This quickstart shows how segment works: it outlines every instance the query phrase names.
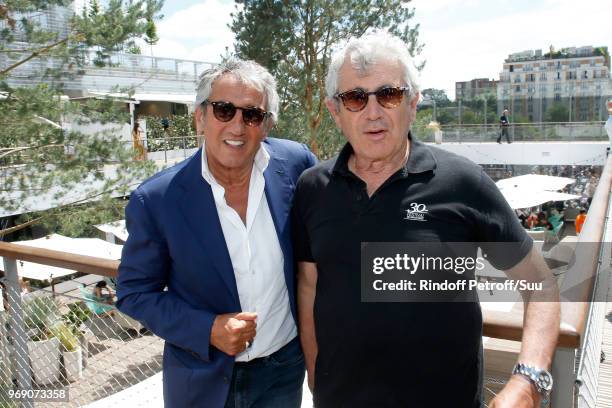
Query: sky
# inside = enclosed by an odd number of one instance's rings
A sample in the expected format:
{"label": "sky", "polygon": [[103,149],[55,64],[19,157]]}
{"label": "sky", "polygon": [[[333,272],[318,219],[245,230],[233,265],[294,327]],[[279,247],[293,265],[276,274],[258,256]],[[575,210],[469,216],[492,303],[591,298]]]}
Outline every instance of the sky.
{"label": "sky", "polygon": [[[412,0],[409,4],[416,9],[412,24],[420,23],[420,40],[425,46],[422,53],[416,58],[417,62],[425,60],[426,64],[421,76],[421,88],[435,88],[444,89],[450,98],[454,98],[455,82],[481,78],[498,79],[505,59],[511,53],[534,49],[548,50],[551,44],[557,49],[574,46],[607,46],[612,50],[612,0]],[[165,16],[157,25],[160,42],[151,49],[147,44],[142,46],[143,54],[212,62],[217,62],[220,55],[232,50],[233,34],[228,26],[236,9],[233,0],[166,0],[162,12]]]}

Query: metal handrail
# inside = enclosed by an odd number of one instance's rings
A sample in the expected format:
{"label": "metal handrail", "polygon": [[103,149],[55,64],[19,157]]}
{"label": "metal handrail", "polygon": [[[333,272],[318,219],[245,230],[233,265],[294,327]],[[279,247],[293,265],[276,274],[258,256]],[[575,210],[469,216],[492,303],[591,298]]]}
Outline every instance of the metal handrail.
{"label": "metal handrail", "polygon": [[[568,273],[561,290],[580,286],[580,302],[566,302],[562,304],[562,320],[558,346],[573,348],[580,347],[587,321],[588,307],[592,291],[604,227],[602,221],[606,216],[610,192],[612,185],[612,155],[607,161],[592,201],[588,216],[579,238],[579,243],[590,243],[594,245],[582,245],[590,252],[581,254],[572,270],[576,273]],[[116,277],[119,262],[95,257],[73,254],[60,251],[28,247],[10,243],[0,242],[0,255],[8,258],[50,265],[110,277]],[[484,310],[483,335],[495,338],[520,341],[522,336],[523,322],[523,312],[521,306],[510,312],[490,311]]]}

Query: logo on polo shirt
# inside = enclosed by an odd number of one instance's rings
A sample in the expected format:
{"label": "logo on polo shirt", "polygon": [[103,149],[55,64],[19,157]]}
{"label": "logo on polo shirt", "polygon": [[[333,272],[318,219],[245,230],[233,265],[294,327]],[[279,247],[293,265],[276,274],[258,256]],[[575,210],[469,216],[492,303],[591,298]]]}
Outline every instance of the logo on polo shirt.
{"label": "logo on polo shirt", "polygon": [[426,205],[417,203],[410,203],[410,209],[405,210],[406,213],[405,220],[418,221],[426,221],[425,216],[428,212]]}

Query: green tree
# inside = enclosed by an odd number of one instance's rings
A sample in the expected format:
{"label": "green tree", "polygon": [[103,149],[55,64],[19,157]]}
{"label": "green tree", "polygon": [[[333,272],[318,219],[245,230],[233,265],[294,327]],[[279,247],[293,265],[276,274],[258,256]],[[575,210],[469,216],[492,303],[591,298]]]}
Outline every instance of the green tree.
{"label": "green tree", "polygon": [[[88,52],[94,49],[96,65],[104,65],[109,62],[111,53],[133,47],[136,39],[144,35],[147,25],[147,18],[157,13],[162,7],[162,0],[141,0],[137,1],[107,0],[102,7],[98,1],[90,1],[83,13],[71,16],[66,26],[57,30],[41,24],[38,19],[32,17],[43,13],[55,6],[70,7],[72,0],[16,0],[0,4],[0,115],[2,122],[0,133],[0,208],[11,211],[21,207],[34,197],[46,196],[58,203],[80,204],[96,200],[92,205],[60,206],[43,213],[28,222],[41,221],[46,222],[61,213],[65,216],[68,208],[75,214],[85,207],[89,213],[102,212],[116,207],[116,203],[108,199],[109,195],[125,192],[137,181],[154,170],[154,164],[133,161],[131,147],[112,133],[84,133],[70,129],[84,125],[118,123],[129,123],[129,118],[123,107],[111,99],[70,101],[64,94],[66,83],[82,74]],[[19,81],[24,72],[39,79],[26,85]],[[66,198],[78,187],[82,194],[77,198]],[[69,129],[67,122],[75,126]]]}
{"label": "green tree", "polygon": [[418,42],[418,25],[410,25],[415,10],[406,6],[410,1],[394,0],[344,0],[332,2],[317,0],[296,1],[292,0],[236,0],[237,10],[233,15],[232,29],[236,35],[235,50],[239,57],[255,60],[269,69],[278,80],[281,100],[280,119],[277,130],[285,136],[308,143],[313,151],[321,157],[329,157],[335,153],[343,140],[325,109],[325,78],[333,45],[352,36],[359,36],[372,29],[385,28],[407,41],[412,56],[419,54],[423,46]]}
{"label": "green tree", "polygon": [[559,103],[555,103],[548,108],[545,114],[545,121],[550,122],[568,122],[569,118],[569,111],[567,106],[563,104]]}
{"label": "green tree", "polygon": [[446,91],[439,89],[432,88],[428,88],[421,91],[424,98],[430,98],[436,102],[436,108],[441,108],[446,107],[451,105],[451,102],[446,94]]}

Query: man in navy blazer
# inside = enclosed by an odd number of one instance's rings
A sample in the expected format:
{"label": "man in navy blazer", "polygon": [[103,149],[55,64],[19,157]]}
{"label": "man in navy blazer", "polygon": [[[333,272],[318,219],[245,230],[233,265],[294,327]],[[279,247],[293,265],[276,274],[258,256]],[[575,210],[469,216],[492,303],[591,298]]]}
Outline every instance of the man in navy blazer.
{"label": "man in navy blazer", "polygon": [[201,75],[196,98],[196,122],[199,134],[204,134],[203,147],[189,159],[150,178],[133,192],[125,212],[129,237],[124,248],[118,276],[117,307],[123,312],[142,322],[148,329],[165,340],[163,363],[164,402],[167,407],[300,407],[305,363],[297,336],[296,286],[289,217],[295,184],[301,173],[315,163],[314,155],[303,145],[294,142],[266,137],[277,117],[278,101],[276,82],[267,70],[254,62],[231,59],[206,71]]}

